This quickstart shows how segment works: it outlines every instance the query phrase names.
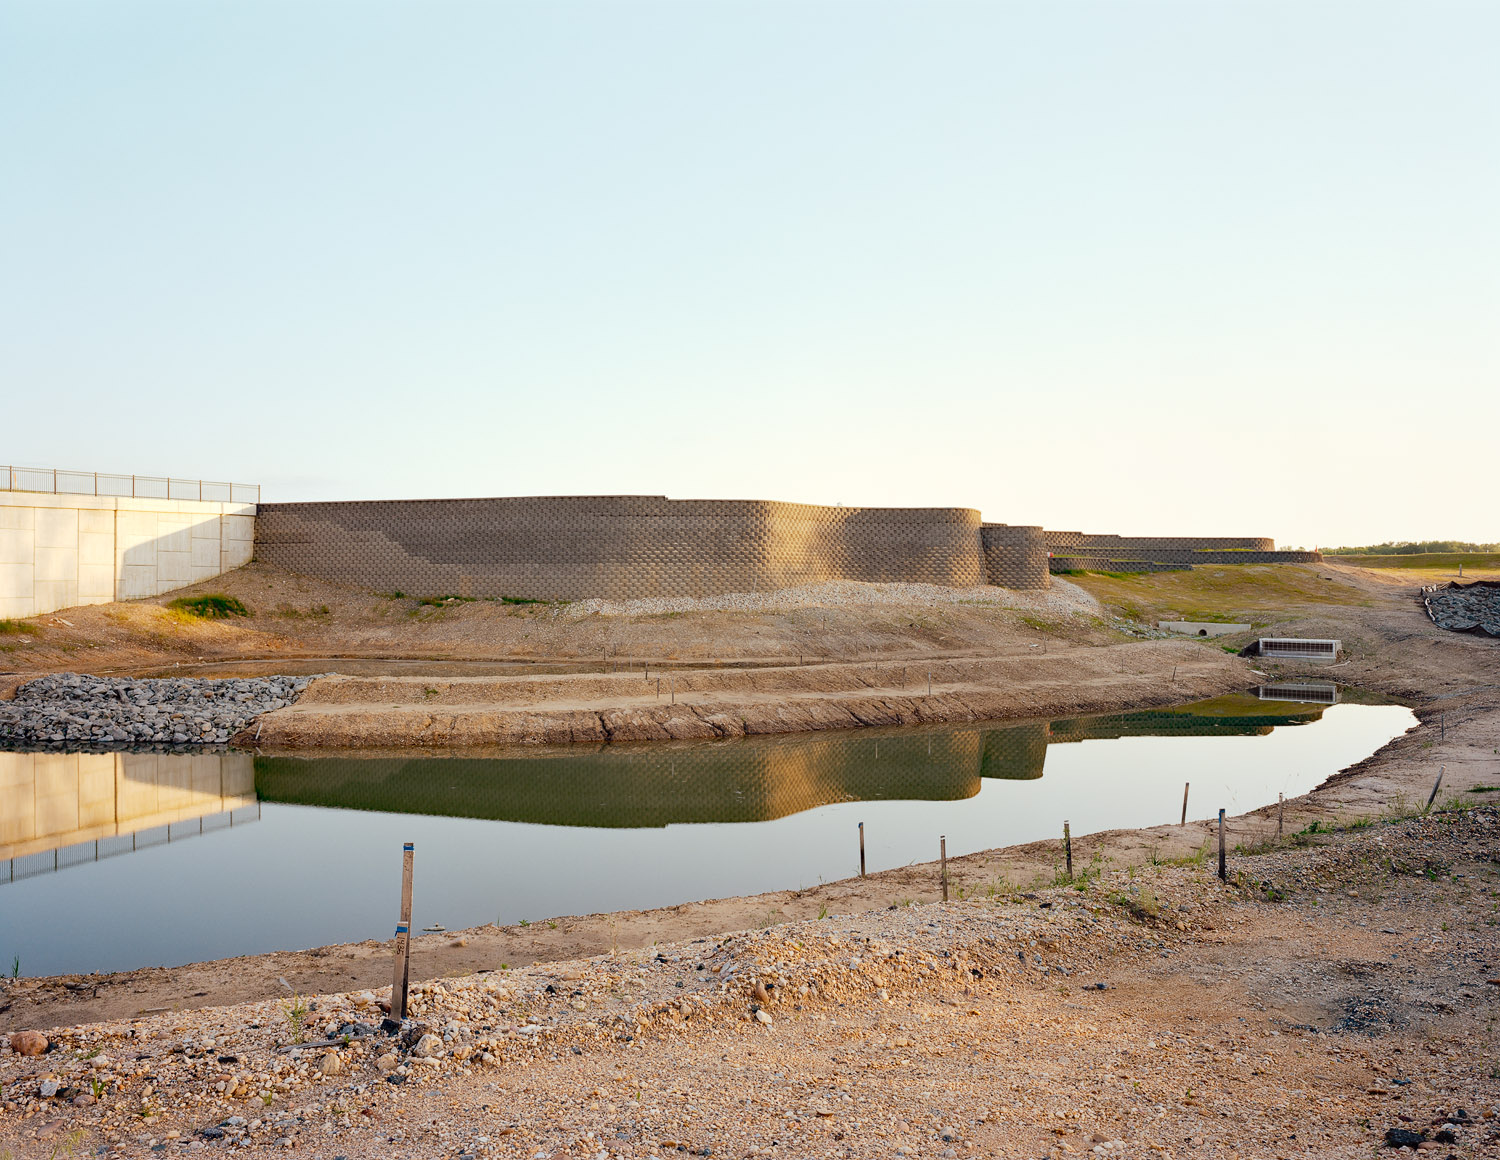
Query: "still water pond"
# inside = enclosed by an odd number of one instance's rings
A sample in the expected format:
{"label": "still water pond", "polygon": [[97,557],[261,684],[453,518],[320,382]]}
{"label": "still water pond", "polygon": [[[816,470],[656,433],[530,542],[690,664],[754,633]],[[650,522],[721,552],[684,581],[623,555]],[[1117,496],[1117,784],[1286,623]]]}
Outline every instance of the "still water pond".
{"label": "still water pond", "polygon": [[1191,782],[1190,818],[1241,812],[1307,790],[1416,723],[1402,706],[1261,700],[1253,692],[1166,710],[985,726],[847,732],[673,745],[622,745],[455,756],[306,756],[0,753],[0,963],[29,975],[135,968],[389,936],[395,920],[402,841],[416,843],[414,926],[465,926],[632,908],[808,886],[858,873],[857,824],[864,821],[870,870],[935,859],[942,834],[952,855],[1058,835],[1065,817],[1075,834],[1178,820],[1184,782]]}

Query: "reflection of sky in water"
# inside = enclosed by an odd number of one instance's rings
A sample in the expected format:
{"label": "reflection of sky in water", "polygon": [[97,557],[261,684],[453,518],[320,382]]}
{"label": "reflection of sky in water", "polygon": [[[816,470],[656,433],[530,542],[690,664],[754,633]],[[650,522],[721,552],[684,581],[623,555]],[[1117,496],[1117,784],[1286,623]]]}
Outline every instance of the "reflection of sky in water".
{"label": "reflection of sky in water", "polygon": [[[380,759],[362,771],[349,760],[257,764],[260,821],[0,886],[0,963],[19,955],[24,974],[120,969],[389,936],[394,920],[402,841],[416,842],[415,924],[447,927],[644,907],[817,884],[857,874],[857,822],[864,821],[870,870],[935,859],[941,833],[953,855],[1059,835],[1065,817],[1076,834],[1177,820],[1184,781],[1192,782],[1189,818],[1237,813],[1305,791],[1407,728],[1415,719],[1402,707],[1341,704],[1324,710],[1320,721],[1258,734],[1115,736],[1121,732],[1172,727],[1134,715],[1054,722],[1052,744],[1037,744],[1041,724],[815,735],[684,747],[632,746],[484,765],[460,758],[444,779],[442,762]],[[599,825],[622,812],[635,828]],[[444,810],[526,821],[441,816]],[[1300,712],[1297,706],[1264,706],[1264,712]],[[1062,744],[1061,736],[1106,736]],[[881,800],[850,800],[863,791]],[[1044,755],[1045,777],[1033,772]]]}

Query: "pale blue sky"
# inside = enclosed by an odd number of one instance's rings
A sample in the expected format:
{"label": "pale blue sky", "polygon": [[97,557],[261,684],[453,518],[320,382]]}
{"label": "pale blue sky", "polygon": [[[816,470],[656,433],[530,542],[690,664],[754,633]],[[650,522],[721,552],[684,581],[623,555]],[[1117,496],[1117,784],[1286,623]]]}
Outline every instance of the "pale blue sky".
{"label": "pale blue sky", "polygon": [[1437,3],[614,3],[2,2],[0,21],[0,462],[261,481],[268,499],[618,493],[980,508],[988,519],[1094,531],[1265,534],[1292,545],[1435,536],[1499,540],[1500,394],[1500,5]]}

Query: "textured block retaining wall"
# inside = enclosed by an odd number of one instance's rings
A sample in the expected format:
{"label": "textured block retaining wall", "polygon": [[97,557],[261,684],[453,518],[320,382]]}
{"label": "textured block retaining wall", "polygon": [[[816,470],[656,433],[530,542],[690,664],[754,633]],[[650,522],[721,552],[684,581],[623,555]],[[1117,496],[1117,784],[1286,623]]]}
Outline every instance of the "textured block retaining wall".
{"label": "textured block retaining wall", "polygon": [[670,500],[663,497],[540,497],[465,500],[268,504],[259,507],[256,540],[257,558],[289,570],[377,588],[412,593],[566,599],[643,597],[767,591],[815,581],[915,582],[958,587],[997,583],[1018,588],[1047,586],[1046,550],[1037,528],[982,527],[978,511],[959,508],[839,508],[761,501]]}
{"label": "textured block retaining wall", "polygon": [[[838,508],[764,501],[671,500],[656,495],[274,504],[259,505],[256,532],[257,558],[295,572],[406,594],[577,600],[598,597],[610,599],[767,591],[818,581],[913,582],[959,587],[988,584],[1025,589],[1045,588],[1053,569],[1100,566],[1092,561],[1135,560],[1161,564],[1281,562],[1317,558],[1311,553],[1276,553],[1271,539],[1097,536],[983,522],[977,510],[961,508]],[[1067,554],[1068,562],[1049,561],[1049,551]]]}

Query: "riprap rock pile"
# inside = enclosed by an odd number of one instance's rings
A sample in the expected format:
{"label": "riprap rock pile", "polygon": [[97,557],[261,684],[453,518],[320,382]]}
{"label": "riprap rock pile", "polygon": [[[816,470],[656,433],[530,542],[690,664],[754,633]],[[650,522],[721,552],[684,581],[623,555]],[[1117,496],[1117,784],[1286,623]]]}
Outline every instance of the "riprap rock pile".
{"label": "riprap rock pile", "polygon": [[64,673],[38,678],[18,688],[14,701],[0,703],[0,745],[49,747],[192,746],[221,744],[260,715],[292,704],[314,678],[281,676],[225,679],[133,679]]}

